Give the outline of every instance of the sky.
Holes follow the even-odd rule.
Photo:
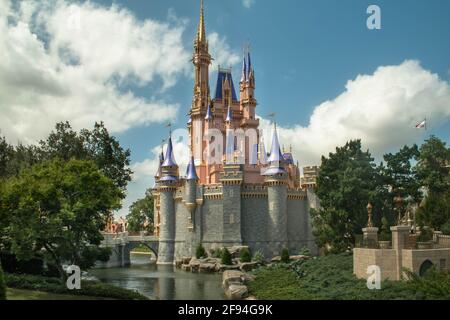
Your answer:
[[[420,143],[433,133],[450,144],[450,0],[401,0],[391,1],[339,0],[205,0],[206,30],[214,62],[211,68],[211,89],[215,86],[217,66],[232,67],[235,83],[239,81],[243,47],[249,42],[256,79],[257,114],[261,117],[261,126],[268,129],[270,125],[267,115],[275,111],[281,142],[287,147],[292,144],[294,156],[301,166],[320,164],[320,158],[351,139],[361,138],[364,146],[381,162],[384,153],[395,151],[405,144]],[[131,203],[144,195],[146,189],[153,186],[161,142],[168,134],[167,123],[172,122],[174,130],[185,128],[193,90],[192,46],[199,17],[200,0],[94,0],[88,1],[48,0],[38,1],[0,0],[0,133],[12,143],[33,143],[47,136],[57,122],[68,120],[75,129],[92,128],[95,121],[102,121],[123,146],[131,150],[133,176],[123,208],[117,215],[125,215]],[[381,13],[381,29],[367,29],[367,8],[373,4],[379,6]],[[175,143],[175,154],[183,172],[187,157],[186,145],[180,140]],[[415,125],[426,117],[428,130],[415,129]]]

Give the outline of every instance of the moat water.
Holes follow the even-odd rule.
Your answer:
[[[177,269],[172,266],[158,266],[151,260],[150,256],[132,254],[131,259],[131,266],[123,268],[97,269],[90,270],[88,274],[94,276],[103,282],[118,286],[123,288],[137,290],[142,294],[152,299],[169,300],[218,300],[225,299],[224,292],[221,285],[221,274],[188,273]]]

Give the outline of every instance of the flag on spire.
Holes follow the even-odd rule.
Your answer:
[[[419,129],[424,128],[426,129],[427,122],[425,118],[423,121],[417,124],[416,125],[415,127]]]

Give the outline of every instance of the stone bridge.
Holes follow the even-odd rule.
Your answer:
[[[157,258],[158,255],[159,239],[152,235],[147,235],[143,232],[139,235],[131,235],[127,232],[123,232],[119,233],[103,233],[104,239],[101,244],[101,246],[111,248],[111,254],[110,259],[106,262],[97,262],[97,266],[106,268],[111,267],[122,267],[130,265],[130,252],[139,245],[145,245],[154,253]]]

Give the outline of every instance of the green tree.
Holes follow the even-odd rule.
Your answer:
[[[62,278],[66,276],[62,268],[63,262],[77,265],[84,269],[91,267],[97,258],[105,259],[108,253],[99,247],[102,237],[100,230],[104,229],[106,220],[111,210],[119,208],[122,191],[112,180],[104,176],[93,161],[53,159],[34,166],[21,172],[19,176],[8,179],[3,187],[0,202],[1,215],[10,217],[8,227],[4,231],[8,233],[12,243],[11,250],[20,259],[26,260],[31,258],[38,252],[44,252],[44,256],[47,261],[52,262],[57,266]]]
[[[443,226],[450,221],[450,194],[438,194],[430,192],[420,207],[417,213],[417,221],[420,226],[428,226],[436,230],[440,230],[442,226]]]
[[[143,231],[153,232],[154,220],[154,199],[152,194],[150,190],[147,190],[145,197],[136,201],[131,205],[129,209],[129,213],[127,216],[128,230],[132,232],[136,232]]]
[[[419,150],[416,144],[411,147],[405,146],[396,153],[391,155],[391,153],[384,155],[385,166],[382,166],[382,170],[384,178],[384,184],[388,189],[386,200],[386,210],[382,213],[391,225],[397,222],[398,214],[395,210],[400,210],[402,213],[406,211],[409,204],[416,204],[420,202],[423,197],[420,187],[421,187],[416,170],[415,162],[419,156]],[[394,197],[400,196],[401,198],[407,200],[400,203],[394,204]]]
[[[450,149],[446,147],[446,143],[434,136],[432,136],[420,146],[417,168],[417,172],[422,186],[426,187],[430,193],[441,194],[450,192],[450,187],[449,170],[446,165],[450,164]]]
[[[450,179],[449,170],[447,166],[450,162],[450,149],[446,147],[445,143],[435,136],[431,136],[420,148],[417,166],[417,171],[421,186],[425,188],[426,196],[423,203],[418,212],[417,219],[421,226],[429,226],[437,230],[450,221]]]
[[[53,131],[46,140],[40,142],[40,158],[44,160],[49,160],[56,157],[61,159],[68,160],[73,158],[81,160],[92,160],[102,171],[105,176],[113,180],[117,187],[124,191],[131,178],[132,173],[129,167],[130,163],[130,150],[124,150],[120,145],[116,138],[110,135],[103,122],[95,123],[93,131],[83,129],[78,133],[74,131],[69,123],[65,122],[56,124],[56,131]]]
[[[379,222],[383,208],[383,200],[386,189],[383,184],[381,169],[376,167],[369,151],[361,151],[361,140],[352,140],[342,147],[337,147],[335,153],[330,153],[328,158],[322,156],[322,162],[317,180],[317,188],[316,193],[320,200],[321,207],[317,210],[311,210],[313,229],[317,244],[333,252],[342,252],[351,249],[355,241],[355,234],[359,234],[367,222],[367,212],[366,205],[370,200],[374,205],[373,213],[375,223]]]

